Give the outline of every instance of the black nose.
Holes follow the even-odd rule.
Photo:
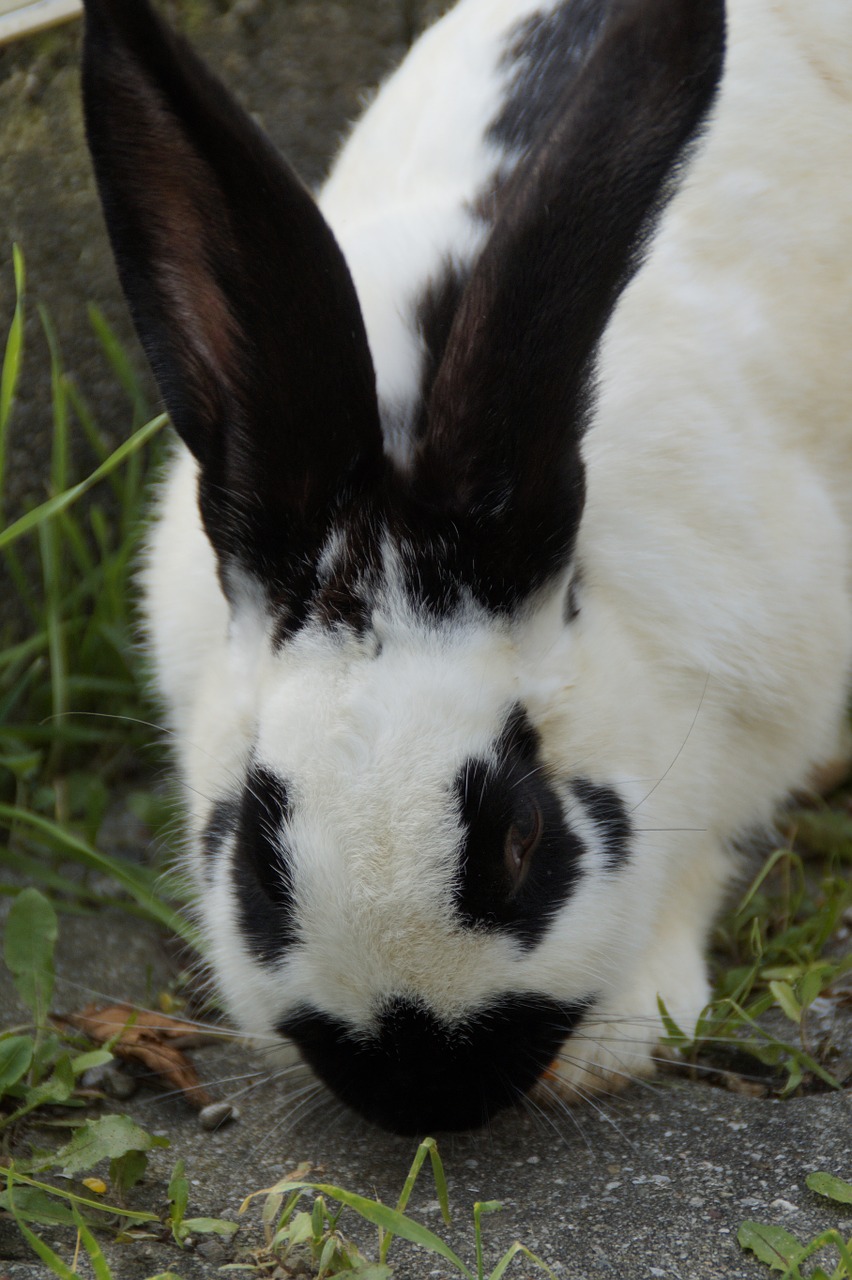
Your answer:
[[[401,1134],[412,1135],[477,1128],[501,1110],[517,1102],[534,1084],[588,1008],[588,1003],[562,1003],[545,996],[513,993],[478,1009],[466,1018],[445,1022],[415,998],[397,997],[382,1003],[377,1020],[365,1031],[304,1005],[280,1024],[278,1031],[296,1043],[304,1059],[341,1099],[376,1125]]]

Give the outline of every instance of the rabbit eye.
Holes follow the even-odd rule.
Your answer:
[[[521,823],[512,823],[506,836],[505,849],[505,859],[507,868],[517,888],[522,884],[527,872],[531,856],[540,843],[544,827],[542,812],[537,804],[532,804]]]

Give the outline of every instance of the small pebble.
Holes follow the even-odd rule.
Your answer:
[[[210,1264],[216,1266],[221,1266],[230,1261],[231,1254],[227,1247],[220,1241],[216,1239],[205,1239],[198,1242],[196,1250],[197,1254]]]
[[[220,1103],[212,1103],[199,1110],[198,1117],[200,1126],[207,1131],[212,1131],[217,1129],[221,1126],[239,1119],[239,1110],[229,1103],[224,1102]]]
[[[109,1064],[104,1074],[102,1085],[104,1091],[110,1096],[119,1100],[125,1100],[133,1096],[139,1088],[139,1080],[136,1076],[114,1064]]]

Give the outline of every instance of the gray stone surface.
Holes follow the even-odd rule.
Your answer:
[[[513,1113],[498,1117],[486,1133],[438,1136],[457,1220],[447,1237],[469,1262],[473,1257],[470,1209],[475,1199],[500,1199],[505,1211],[485,1220],[487,1257],[492,1263],[517,1236],[547,1260],[557,1273],[573,1280],[622,1279],[708,1280],[768,1276],[770,1272],[737,1245],[737,1229],[745,1218],[782,1225],[804,1240],[832,1225],[852,1236],[852,1211],[809,1192],[804,1179],[814,1169],[852,1177],[852,1131],[849,1096],[838,1092],[789,1101],[752,1098],[702,1084],[668,1077],[635,1085],[621,1096],[562,1113]],[[205,1133],[184,1100],[142,1090],[125,1108],[149,1130],[167,1134],[172,1146],[156,1155],[140,1195],[143,1205],[164,1208],[166,1180],[177,1156],[184,1156],[192,1186],[191,1213],[235,1218],[242,1197],[273,1182],[304,1159],[319,1167],[319,1178],[395,1201],[413,1155],[415,1142],[374,1131],[322,1092],[301,1108],[304,1075],[267,1080],[263,1055],[237,1044],[200,1050],[193,1056],[208,1081],[222,1080],[220,1096],[239,1093],[240,1121],[216,1133]],[[55,1006],[66,1012],[100,996],[148,1002],[169,978],[169,961],[157,934],[119,914],[105,918],[63,918]],[[187,1280],[217,1275],[217,1263],[197,1252],[152,1242],[106,1248],[116,1280],[139,1280],[169,1268]],[[45,1273],[10,1224],[0,1224],[0,1274],[12,1280],[43,1280]],[[452,1274],[445,1263],[398,1241],[391,1252],[402,1280],[439,1280]],[[426,1170],[409,1207],[416,1217],[444,1234]],[[260,1239],[259,1212],[249,1215],[236,1244],[244,1248]],[[0,985],[0,1026],[16,1018],[11,989]],[[517,1259],[509,1276],[533,1277],[531,1264]],[[44,1233],[68,1254],[68,1238],[55,1228]],[[369,1243],[370,1233],[353,1222],[353,1234]]]

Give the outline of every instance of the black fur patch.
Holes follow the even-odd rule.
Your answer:
[[[223,841],[233,834],[239,820],[240,806],[237,800],[232,798],[217,801],[213,806],[202,836],[202,847],[205,854],[213,857],[218,853]]]
[[[423,358],[419,390],[414,417],[409,428],[411,439],[414,443],[422,437],[426,426],[429,399],[437,370],[443,357],[453,321],[467,281],[468,273],[447,262],[439,275],[430,280],[417,300],[414,316],[415,326],[423,345]]]
[[[557,122],[565,107],[565,94],[598,41],[610,12],[610,0],[566,0],[548,14],[536,14],[522,22],[513,33],[505,62],[516,67],[511,92],[497,117],[489,128],[489,136],[507,150],[524,153],[535,147]]]
[[[619,795],[613,788],[596,784],[585,778],[574,778],[571,783],[571,789],[599,830],[607,851],[606,866],[608,870],[617,870],[629,857],[632,826],[628,813]]]
[[[289,813],[289,799],[283,781],[265,770],[256,767],[249,772],[239,818],[239,825],[233,867],[233,876],[239,908],[239,925],[250,951],[265,963],[275,963],[296,940],[292,884],[281,828]]]
[[[230,798],[217,801],[213,806],[201,837],[201,850],[208,864],[207,870],[208,875],[212,873],[212,868],[209,863],[215,860],[225,840],[233,834],[237,827],[240,815],[240,805],[238,800]]]
[[[541,766],[538,749],[538,737],[522,709],[518,708],[511,714],[497,747],[497,762],[469,760],[457,779],[458,802],[465,835],[454,896],[457,911],[465,925],[507,932],[528,950],[543,938],[552,920],[571,893],[579,876],[583,843],[565,822],[562,805]],[[523,829],[529,828],[529,815],[536,807],[543,818],[543,834],[520,886],[516,887],[507,866],[504,851],[508,832],[515,823]]]
[[[304,1059],[343,1101],[377,1125],[396,1133],[417,1134],[470,1129],[484,1125],[495,1113],[517,1102],[528,1091],[552,1061],[567,1036],[576,1028],[589,1004],[559,1002],[543,995],[510,993],[459,1022],[445,1023],[416,1001],[398,997],[382,1008],[376,1029],[367,1035],[309,1006],[298,1010],[281,1023],[277,1031],[295,1041]]]

